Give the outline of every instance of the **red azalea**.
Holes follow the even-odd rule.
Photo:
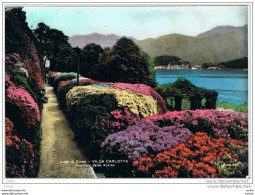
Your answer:
[[[152,167],[161,167],[163,168],[151,173],[153,177],[178,177],[180,167],[184,167],[187,171],[192,171],[193,177],[217,177],[221,175],[218,173],[212,164],[224,155],[230,155],[233,159],[230,149],[225,146],[226,140],[230,143],[237,144],[238,147],[246,144],[245,142],[228,138],[224,138],[216,139],[212,138],[205,133],[199,132],[193,136],[186,142],[179,144],[175,147],[150,157],[143,157],[134,162],[134,166],[138,167],[139,170],[144,171],[149,171],[153,170]],[[195,145],[197,149],[193,151],[194,145]]]

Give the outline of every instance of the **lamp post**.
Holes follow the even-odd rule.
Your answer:
[[[77,74],[77,86],[79,86],[79,66],[80,56],[78,56],[78,61]]]
[[[77,61],[78,59],[77,66],[77,86],[79,86],[79,71],[80,61],[81,51],[79,47],[75,47],[77,48],[74,48],[75,53],[76,51],[77,57]]]

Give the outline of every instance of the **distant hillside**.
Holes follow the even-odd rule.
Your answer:
[[[243,29],[243,28],[247,28],[247,25],[246,25],[242,27],[226,26],[219,26],[214,28],[210,30],[200,34],[196,36],[196,38],[200,38],[211,37],[221,36],[227,34],[239,31]]]
[[[140,41],[135,42],[141,49],[147,53],[152,57],[160,56],[165,55],[177,56],[183,60],[188,61],[192,64],[202,64],[208,62],[217,62],[226,61],[230,59],[243,57],[247,57],[248,53],[247,38],[247,28],[242,28],[238,31],[219,36],[202,38],[199,38],[177,34],[173,34],[164,36],[154,39],[147,39]]]
[[[111,47],[115,44],[118,39],[122,38],[123,37],[118,35],[112,34],[106,35],[95,33],[87,35],[74,35],[70,37],[68,42],[70,43],[72,47],[77,47],[82,48],[88,44],[91,43],[95,43],[99,45],[104,48],[107,47]],[[138,40],[132,37],[126,37],[134,41],[136,41]]]

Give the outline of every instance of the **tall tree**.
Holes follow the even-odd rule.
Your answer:
[[[94,71],[96,79],[103,81],[115,82],[136,83],[140,83],[148,85],[155,87],[156,83],[151,74],[150,69],[150,65],[146,57],[142,53],[137,45],[131,40],[127,38],[123,37],[114,45],[113,49],[109,49],[105,50],[103,54],[99,58],[99,64],[95,67]]]
[[[63,71],[74,71],[74,67],[76,67],[74,57],[75,59],[76,55],[70,44],[68,42],[68,36],[64,35],[62,31],[54,29],[51,29],[50,27],[43,23],[39,23],[37,28],[33,31],[37,39],[39,44],[38,45],[40,51],[45,57],[51,61],[51,65],[50,70]]]
[[[35,42],[35,38],[28,26],[27,22],[26,21],[26,13],[21,9],[23,8],[9,8],[11,9],[6,9],[5,16],[5,53],[8,54],[13,53],[17,53],[23,58],[21,59],[26,59],[30,58],[26,43],[24,39],[24,34],[27,34],[31,40],[31,41]]]
[[[80,66],[80,74],[85,77],[90,77],[88,78],[94,77],[93,74],[92,70],[94,69],[95,65],[99,63],[99,55],[104,51],[102,47],[99,45],[92,43],[85,46],[82,51],[82,54]]]

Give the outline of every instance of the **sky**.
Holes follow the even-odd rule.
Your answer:
[[[157,38],[157,37],[174,33],[191,36],[195,36],[201,33],[209,30],[215,27],[228,25],[235,26],[242,26],[247,24],[247,6],[177,6],[175,7],[26,7],[23,9],[26,13],[28,25],[33,29],[36,28],[38,23],[42,22],[51,27],[63,31],[66,36],[79,35],[85,35],[94,33],[107,34],[114,34],[127,37],[131,36],[139,40],[142,40],[148,38]]]

